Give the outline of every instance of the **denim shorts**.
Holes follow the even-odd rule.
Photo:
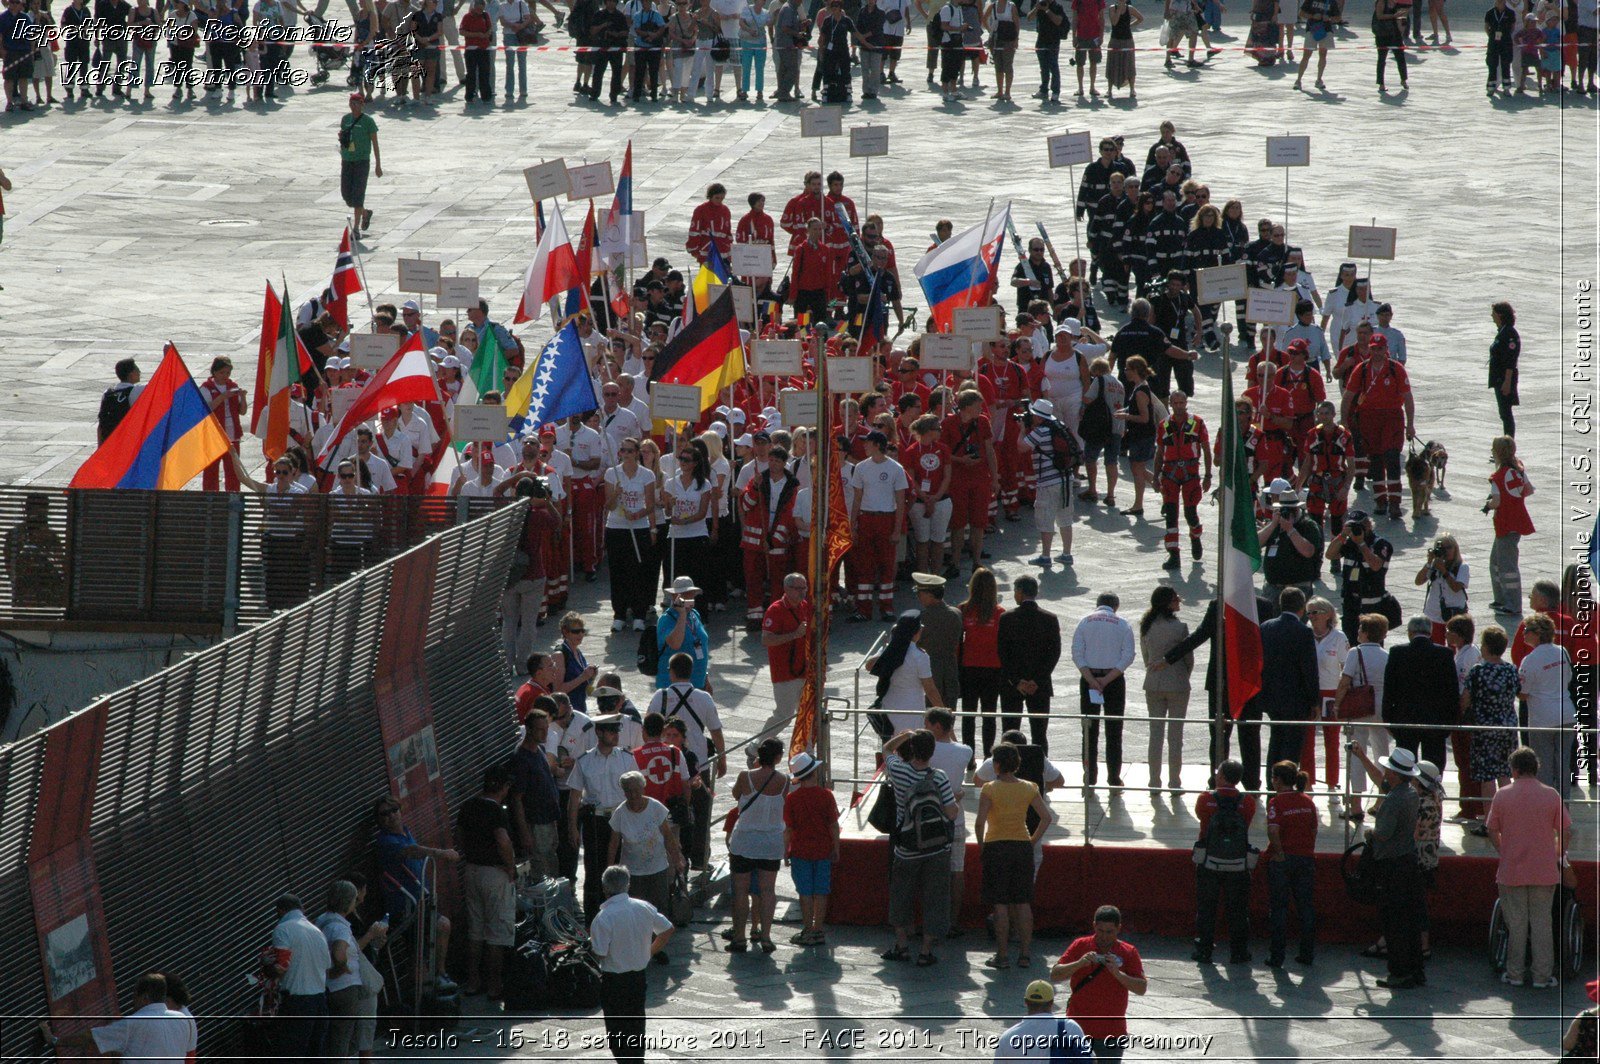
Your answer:
[[[832,862],[827,860],[811,860],[799,858],[791,858],[791,871],[798,895],[807,896],[828,896],[831,892],[831,872]]]

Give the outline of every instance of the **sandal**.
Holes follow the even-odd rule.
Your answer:
[[[937,956],[930,953],[920,953],[915,962],[915,966],[920,967],[928,967],[936,964],[938,960]]]
[[[1010,962],[1008,958],[1002,957],[991,957],[986,959],[982,962],[984,966],[992,969],[1001,970],[1010,968]]]
[[[895,946],[880,954],[882,960],[894,962],[903,962],[909,960],[909,952],[904,946]]]
[[[735,954],[740,953],[745,953],[748,949],[748,944],[746,940],[742,938],[735,938],[730,940],[728,944],[725,948],[726,952]]]
[[[774,952],[776,947],[769,937],[764,937],[758,940],[758,944],[763,953],[770,954]]]

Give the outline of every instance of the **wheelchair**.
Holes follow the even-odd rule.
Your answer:
[[[1583,973],[1583,957],[1586,923],[1575,891],[1563,885],[1558,887],[1553,898],[1551,915],[1556,956],[1556,972],[1578,977]],[[1492,910],[1489,932],[1489,948],[1495,972],[1505,972],[1509,941],[1509,931],[1502,908],[1501,901],[1497,899]]]

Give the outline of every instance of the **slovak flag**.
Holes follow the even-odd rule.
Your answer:
[[[553,213],[541,237],[534,259],[527,272],[523,293],[513,319],[516,324],[538,319],[545,303],[563,296],[572,288],[587,289],[588,279],[583,276],[566,230],[559,206],[553,205]]]
[[[932,249],[913,268],[927,301],[935,329],[947,329],[952,323],[954,308],[986,305],[993,289],[1010,210],[1008,202],[998,214],[991,211],[985,221],[964,231]]]

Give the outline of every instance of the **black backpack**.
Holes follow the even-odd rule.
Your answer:
[[[1079,434],[1086,443],[1104,444],[1110,441],[1114,434],[1114,420],[1103,377],[1098,382],[1098,395],[1083,406],[1080,419]]]
[[[1204,867],[1214,871],[1247,871],[1249,854],[1248,825],[1240,810],[1241,799],[1238,794],[1214,793],[1216,807],[1209,821],[1205,845],[1206,853]]]
[[[103,394],[97,417],[99,437],[102,442],[110,436],[131,408],[131,397],[135,389],[128,387],[123,387],[119,385],[106,390]]]
[[[896,838],[897,845],[911,853],[932,854],[948,846],[953,838],[953,824],[945,814],[936,776],[937,770],[928,768],[920,777],[907,798]]]
[[[657,677],[661,653],[655,625],[647,622],[645,629],[640,635],[637,647],[637,663],[638,671],[645,676]]]

